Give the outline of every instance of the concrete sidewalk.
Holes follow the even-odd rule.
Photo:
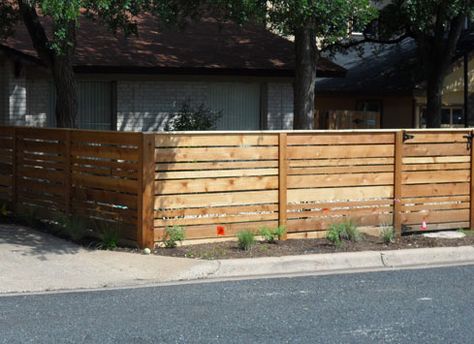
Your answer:
[[[294,274],[331,273],[357,271],[382,270],[398,268],[423,267],[463,264],[474,264],[474,247],[470,246],[448,248],[410,249],[406,250],[358,252],[247,259],[236,259],[209,261],[135,254],[123,252],[89,250],[46,234],[22,227],[10,225],[0,225],[0,293],[36,292],[58,290],[89,289],[112,287],[147,285],[187,280],[259,277]]]

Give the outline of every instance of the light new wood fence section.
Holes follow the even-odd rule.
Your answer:
[[[350,219],[360,226],[377,226],[381,224],[392,225],[393,214],[394,162],[394,133],[329,133],[316,135],[310,134],[289,134],[287,152],[289,169],[287,178],[288,196],[288,232],[324,230],[334,223]]]
[[[226,133],[225,135],[219,134],[176,135],[170,134],[156,134],[156,159],[155,206],[155,239],[159,241],[166,226],[181,225],[186,227],[186,238],[191,239],[217,237],[222,225],[226,236],[235,235],[237,231],[245,229],[256,229],[262,226],[278,226],[278,153],[279,133],[240,134]]]
[[[470,197],[471,181],[471,150],[466,138],[467,132],[413,132],[407,131],[403,148],[401,178],[400,221],[405,231],[419,231],[422,223],[425,222],[429,230],[470,227],[470,215],[471,201]]]

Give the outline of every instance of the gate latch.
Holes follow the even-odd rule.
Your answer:
[[[467,135],[463,136],[463,137],[467,139],[467,150],[471,150],[474,136],[472,132]]]

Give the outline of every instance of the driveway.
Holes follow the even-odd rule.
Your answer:
[[[90,250],[50,235],[21,226],[0,224],[0,293],[28,292],[72,289],[95,288],[118,286],[128,286],[180,280],[205,276],[216,269],[216,263],[179,258],[163,257],[151,255],[147,256],[133,253]]]

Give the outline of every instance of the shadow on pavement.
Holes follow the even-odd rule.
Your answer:
[[[75,254],[84,249],[75,244],[53,236],[49,234],[37,231],[30,228],[11,224],[0,224],[0,255],[4,255],[8,252],[19,254],[26,256],[36,256],[41,260],[47,260],[47,255],[64,255]]]

